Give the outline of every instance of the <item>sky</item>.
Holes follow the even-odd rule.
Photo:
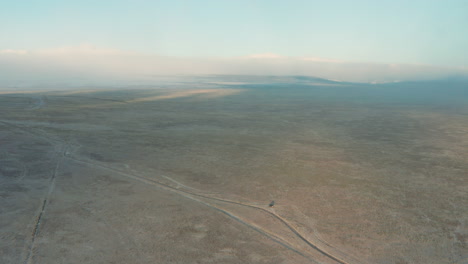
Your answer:
[[[137,66],[137,58],[141,59],[146,71],[172,73],[161,66],[149,67],[171,58],[172,72],[187,74],[191,72],[185,65],[198,65],[206,71],[193,71],[206,73],[222,64],[226,74],[230,64],[239,65],[239,58],[248,59],[250,63],[243,61],[241,66],[231,67],[234,75],[247,64],[251,67],[258,65],[253,71],[259,73],[300,74],[315,75],[308,69],[327,68],[337,68],[336,75],[318,72],[319,77],[367,81],[408,79],[408,75],[395,75],[395,67],[402,65],[397,71],[419,66],[421,71],[428,69],[425,79],[436,73],[452,74],[467,73],[468,63],[468,0],[462,0],[380,0],[278,1],[274,0],[262,1],[249,0],[223,1],[198,0],[184,1],[103,0],[97,1],[79,0],[30,0],[14,1],[0,0],[0,65],[13,64],[17,69],[28,67],[29,71],[34,70],[25,64],[48,59],[51,55],[58,65],[62,63],[86,66],[97,63],[103,68],[107,59],[109,68],[120,59],[132,57]],[[384,78],[372,74],[374,65],[394,70]],[[359,75],[365,78],[352,78],[354,65],[360,65]],[[90,55],[90,60],[83,62],[82,53]],[[370,76],[365,76],[367,64]],[[420,73],[412,78],[422,78]],[[153,58],[155,62],[150,62],[147,57]],[[276,68],[269,72],[265,68]]]

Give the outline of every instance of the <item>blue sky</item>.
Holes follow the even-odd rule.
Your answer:
[[[18,49],[31,50],[80,45],[86,43],[102,47],[169,56],[210,57],[225,57],[264,53],[273,53],[285,56],[309,56],[361,62],[426,64],[449,66],[467,66],[468,56],[468,0],[433,0],[351,1],[253,1],[143,1],[139,0],[107,1],[70,1],[34,0],[8,1],[3,0],[0,11],[0,49]]]
[[[0,84],[16,85],[21,82],[34,83],[41,79],[72,81],[77,79],[136,80],[158,75],[240,74],[257,75],[305,75],[343,81],[372,82],[393,82],[413,80],[429,80],[459,76],[468,77],[468,0],[354,0],[290,1],[262,0],[216,0],[168,1],[120,0],[28,0],[14,1],[0,0]]]

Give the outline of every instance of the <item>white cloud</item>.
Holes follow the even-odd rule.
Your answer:
[[[117,49],[97,47],[86,43],[76,46],[67,46],[48,49],[40,49],[31,51],[16,49],[8,49],[0,50],[0,54],[13,54],[22,55],[26,54],[45,55],[94,55],[117,54],[121,54],[126,53],[122,51]]]
[[[107,48],[97,47],[87,43],[84,43],[78,46],[67,46],[49,49],[43,49],[36,51],[37,53],[42,54],[69,54],[67,55],[74,54],[97,54],[101,55],[106,54],[119,54],[124,52],[122,51],[117,49]]]
[[[255,54],[247,56],[247,58],[258,59],[272,59],[285,58],[282,56],[277,54],[271,53],[264,53],[260,54]]]
[[[324,58],[316,57],[302,57],[304,58],[299,58],[300,60],[316,62],[330,62],[339,63],[343,63],[344,61],[333,59]]]
[[[23,55],[27,53],[27,51],[25,50],[21,50],[7,49],[3,49],[5,50],[0,50],[0,54],[8,54]]]

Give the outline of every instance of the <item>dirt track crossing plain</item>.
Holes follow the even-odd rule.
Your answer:
[[[468,263],[468,104],[457,96],[457,87],[453,87],[453,97],[407,97],[402,88],[333,83],[315,83],[250,84],[186,84],[170,88],[144,87],[0,92],[0,263],[42,264],[63,263],[339,263],[345,264]]]

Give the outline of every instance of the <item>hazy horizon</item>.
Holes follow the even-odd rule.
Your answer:
[[[463,67],[446,67],[430,65],[412,64],[392,64],[342,61],[313,57],[290,57],[269,53],[235,57],[214,57],[210,58],[192,57],[180,57],[151,55],[134,52],[126,52],[118,50],[98,48],[88,44],[84,44],[76,47],[66,47],[53,49],[28,51],[24,50],[0,50],[0,70],[3,74],[0,78],[0,85],[7,86],[26,84],[69,81],[71,83],[83,80],[94,82],[106,80],[108,83],[128,80],[137,81],[147,81],[148,77],[174,75],[237,75],[310,76],[338,81],[353,82],[376,83],[428,80],[434,80],[457,76],[468,77],[468,70]]]

